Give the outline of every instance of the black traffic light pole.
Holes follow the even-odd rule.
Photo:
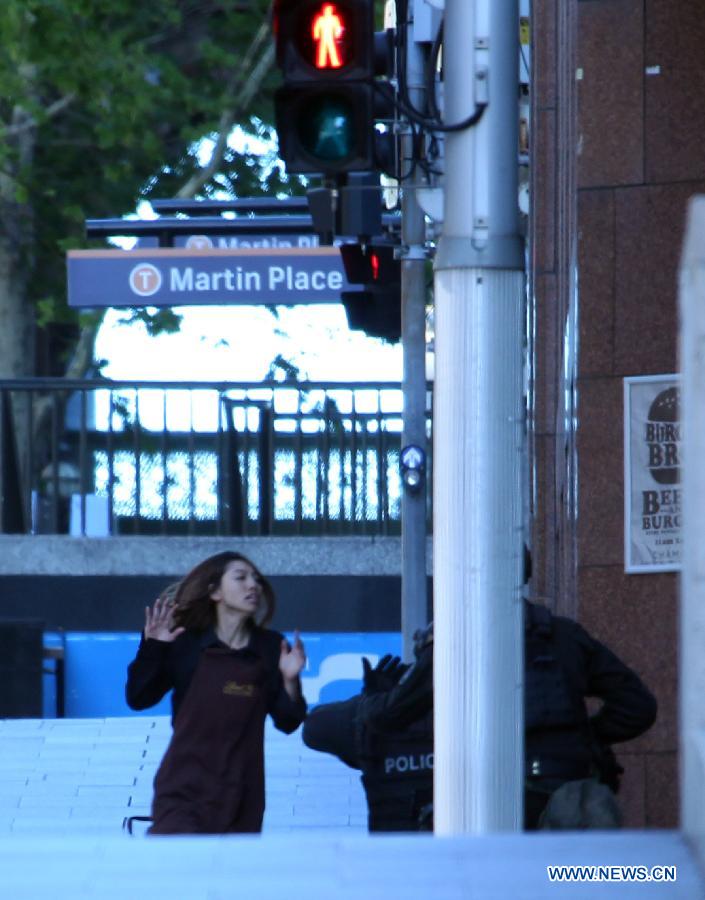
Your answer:
[[[421,170],[413,161],[413,136],[410,131],[403,139],[402,166],[413,166],[413,174],[402,190],[401,326],[403,355],[403,423],[402,448],[419,447],[426,458],[425,306],[426,302],[425,275],[426,268],[424,215],[417,201],[417,188],[420,184]],[[427,602],[426,547],[427,536],[426,483],[429,475],[423,462],[421,486],[404,484],[401,509],[402,537],[402,602],[401,607],[403,656],[406,661],[413,661],[413,635],[416,630],[425,626],[428,620]],[[423,108],[425,75],[423,52],[420,44],[414,41],[411,23],[399,23],[399,27],[407,29],[406,76],[410,100],[416,108]]]

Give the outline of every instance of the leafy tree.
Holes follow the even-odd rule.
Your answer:
[[[132,213],[139,198],[208,195],[221,186],[244,197],[263,189],[280,187],[281,172],[264,160],[242,158],[227,148],[227,137],[237,121],[265,132],[270,114],[273,45],[268,22],[267,0],[3,0],[0,11],[3,52],[0,56],[0,377],[40,374],[82,374],[90,361],[99,316],[78,318],[65,304],[65,252],[84,243],[84,219]],[[200,139],[209,135],[214,139],[211,161],[204,167],[195,153]]]

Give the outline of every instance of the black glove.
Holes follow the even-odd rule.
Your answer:
[[[362,692],[367,695],[387,691],[394,687],[409,667],[407,664],[402,663],[400,657],[386,654],[373,669],[367,657],[362,657],[363,671],[363,687]]]

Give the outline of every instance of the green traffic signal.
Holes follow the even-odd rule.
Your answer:
[[[356,171],[367,171],[373,167],[374,151],[374,135],[372,124],[374,113],[373,85],[357,82],[337,85],[300,85],[284,86],[275,93],[275,117],[280,153],[290,173],[334,173]]]
[[[314,159],[329,163],[341,163],[353,155],[355,151],[354,122],[355,112],[349,98],[329,94],[321,94],[312,101],[304,117],[300,118],[298,124],[299,138],[302,148]]]

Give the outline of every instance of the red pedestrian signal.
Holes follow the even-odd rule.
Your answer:
[[[347,58],[346,29],[344,20],[339,13],[337,6],[331,3],[324,3],[318,12],[315,12],[311,24],[311,34],[315,48],[315,59],[314,64],[317,69],[340,68],[344,66]]]
[[[276,50],[277,62],[283,73],[285,84],[321,83],[325,80],[358,81],[370,80],[374,77],[375,63],[375,42],[373,20],[373,0],[283,0],[278,0],[276,8]]]

